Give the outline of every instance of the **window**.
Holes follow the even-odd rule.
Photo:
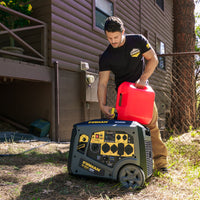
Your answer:
[[[157,39],[156,44],[156,52],[159,54],[165,54],[165,45],[161,40]],[[159,64],[158,63],[158,68],[165,70],[165,57],[158,56]]]
[[[96,27],[100,28],[100,29],[104,30],[104,24],[107,17],[115,15],[114,14],[114,6],[112,1],[110,0],[94,0],[95,2],[95,16],[93,16],[94,18],[93,25],[94,29]],[[95,24],[95,27],[94,26]]]
[[[156,4],[164,11],[164,0],[156,0]]]

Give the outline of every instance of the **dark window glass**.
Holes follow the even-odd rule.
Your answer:
[[[165,45],[161,40],[157,39],[156,46],[156,52],[159,54],[165,54]],[[165,70],[166,69],[165,64],[165,57],[158,56],[159,64],[158,63],[158,68]]]
[[[97,9],[96,10],[96,26],[102,29],[104,29],[104,26],[106,18],[109,17],[109,16],[103,13]]]
[[[164,0],[156,0],[157,5],[164,11]]]
[[[158,68],[165,70],[165,57],[160,57],[159,55],[158,59],[159,63],[158,64]]]
[[[96,26],[102,29],[104,29],[104,26],[106,18],[113,15],[113,3],[111,1],[107,0],[95,0],[95,14],[96,22]]]

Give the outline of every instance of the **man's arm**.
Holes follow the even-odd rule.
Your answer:
[[[99,78],[98,89],[97,94],[98,92],[98,97],[99,105],[101,110],[106,116],[106,117],[110,118],[113,116],[110,113],[110,111],[112,107],[110,107],[106,105],[107,90],[108,80],[109,82],[110,71],[103,71],[99,72]]]
[[[150,49],[150,50],[144,53],[143,56],[145,58],[146,62],[145,70],[144,71],[140,78],[136,83],[136,87],[139,88],[143,88],[146,84],[146,82],[153,73],[158,64],[158,59],[156,54],[154,50],[152,49]]]

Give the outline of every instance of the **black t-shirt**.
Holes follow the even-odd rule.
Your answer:
[[[144,36],[140,35],[129,34],[131,35],[126,35],[126,40],[123,46],[117,48],[113,48],[110,44],[107,48],[102,55],[99,61],[99,71],[112,71],[115,75],[115,79],[116,89],[123,81],[135,82],[139,79],[143,71],[145,66],[145,62],[143,57],[142,54],[151,49],[150,45],[148,41]]]

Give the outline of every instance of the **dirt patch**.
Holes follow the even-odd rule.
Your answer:
[[[169,152],[169,156],[170,170],[168,174],[162,175],[155,174],[147,180],[144,187],[135,191],[122,188],[118,182],[109,180],[74,176],[69,175],[67,169],[67,161],[69,148],[69,144],[62,144],[42,142],[16,143],[0,143],[1,154],[20,153],[32,148],[33,150],[18,156],[8,156],[0,157],[0,200],[77,200],[81,199],[96,200],[133,200],[137,199],[146,200],[154,200],[189,199],[200,199],[200,180],[199,165],[195,165],[197,169],[193,169],[194,165],[194,160],[200,164],[199,156],[191,158],[192,153],[197,155],[200,148],[199,143],[194,141],[197,139],[189,134],[187,136],[188,147],[190,145],[194,147],[194,152],[179,154],[174,153],[169,150],[182,143],[182,141],[171,142],[168,146]]]

